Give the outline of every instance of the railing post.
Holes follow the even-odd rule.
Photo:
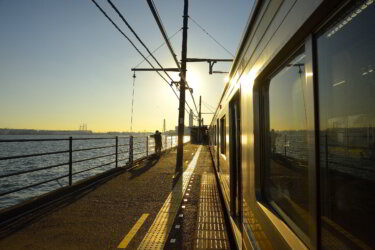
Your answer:
[[[72,184],[72,150],[73,152],[72,147],[72,137],[69,137],[69,186],[73,185]]]
[[[148,143],[149,139],[148,141],[148,136],[146,136],[146,158],[148,155],[149,141]]]
[[[116,147],[115,151],[116,149],[116,164],[115,166],[117,169],[118,165],[118,136],[116,136],[115,141]]]
[[[133,136],[130,136],[129,141],[129,164],[132,165],[133,161]]]

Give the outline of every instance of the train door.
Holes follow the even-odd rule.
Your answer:
[[[241,226],[242,220],[242,192],[241,167],[241,163],[240,124],[240,96],[238,92],[232,99],[229,104],[230,122],[229,126],[230,128],[230,196],[231,214],[234,220]]]

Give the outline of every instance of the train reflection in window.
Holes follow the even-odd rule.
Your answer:
[[[317,58],[318,74],[320,129],[320,149],[321,199],[322,248],[329,249],[375,249],[375,243],[375,199],[375,71],[375,26],[375,7],[372,1],[354,1],[356,3],[323,32],[317,39]]]
[[[303,51],[299,51],[290,62],[285,65],[277,74],[271,77],[269,84],[268,98],[269,100],[269,129],[267,138],[269,138],[266,151],[267,158],[264,179],[264,192],[266,200],[298,235],[306,240],[307,231],[308,231],[307,219],[309,207],[308,204],[308,180],[307,157],[308,153],[306,137],[307,131],[304,91],[305,81],[305,55]]]

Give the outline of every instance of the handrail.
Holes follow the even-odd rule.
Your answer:
[[[0,142],[29,142],[46,141],[69,141],[69,139],[67,138],[57,138],[55,139],[52,138],[48,139],[0,139]]]
[[[43,167],[27,170],[16,172],[11,173],[3,175],[0,175],[0,179],[2,178],[14,176],[23,174],[28,173],[44,170],[50,169],[62,166],[67,165],[70,163],[68,162],[64,163],[49,166]]]
[[[72,161],[72,163],[77,163],[87,161],[96,159],[103,158],[111,156],[116,155],[116,153],[111,153],[113,154],[109,154],[95,157],[82,159],[80,160]]]
[[[48,155],[58,154],[69,153],[69,150],[64,150],[66,151],[59,151],[43,153],[31,154],[27,155],[23,155],[4,157],[0,157],[0,161],[3,160],[17,159],[24,158],[34,157]]]
[[[69,142],[66,150],[19,155],[17,155],[0,157],[0,161],[37,157],[40,157],[54,155],[65,155],[63,157],[69,161],[47,166],[36,166],[36,168],[18,171],[10,170],[11,172],[0,175],[0,179],[18,176],[30,173],[37,173],[42,171],[59,167],[66,167],[65,174],[51,179],[45,180],[22,187],[16,187],[12,190],[7,190],[0,193],[0,197],[28,189],[51,182],[68,177],[68,185],[73,185],[72,177],[85,172],[114,164],[113,167],[117,167],[119,166],[118,162],[126,162],[120,166],[124,168],[133,162],[133,157],[137,156],[134,160],[147,156],[154,153],[154,140],[151,140],[147,137],[122,137],[116,136],[114,137],[79,138],[68,137],[70,138],[27,139],[0,139],[0,143],[29,142],[60,142],[65,141]],[[73,141],[86,141],[88,140],[110,140],[112,143],[102,146],[73,149]],[[112,161],[92,167],[91,167],[75,172],[73,167],[78,163],[104,158],[111,157]],[[78,156],[72,154],[76,152],[82,152],[85,151],[93,151],[97,156],[81,159],[72,159]],[[173,147],[175,143],[173,136],[168,136],[164,145],[165,149]],[[123,144],[119,144],[119,139],[127,139],[130,141],[124,141]],[[126,154],[124,158],[118,158],[122,154]],[[108,154],[98,155],[99,154],[105,152]],[[87,163],[86,166],[93,163]],[[107,149],[113,149],[115,150],[104,150]]]
[[[114,145],[110,145],[112,146],[108,146],[96,147],[90,148],[76,149],[71,152],[76,152],[85,151],[94,150],[108,148],[117,147]]]
[[[89,137],[87,138],[74,138],[75,141],[86,140],[112,140],[116,137],[98,137],[94,138],[96,137],[91,138],[93,137]]]
[[[118,151],[119,154],[124,153],[129,153],[129,149],[128,151]]]

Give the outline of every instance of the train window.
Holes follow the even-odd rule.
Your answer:
[[[226,130],[225,123],[226,125],[225,119],[225,115],[224,117],[220,119],[220,150],[221,153],[223,154],[227,153],[225,152],[226,150]]]
[[[319,99],[319,119],[320,123],[319,134],[320,153],[321,227],[322,249],[375,249],[375,228],[373,224],[375,220],[375,119],[375,25],[375,3],[371,0],[365,1],[356,1],[327,27],[317,38],[317,60]]]
[[[218,126],[214,125],[214,131],[212,132],[212,136],[214,141],[214,145],[217,145],[216,135],[217,131],[216,133],[217,129],[217,127]]]
[[[268,138],[265,144],[265,163],[263,183],[263,194],[266,201],[286,222],[297,234],[306,241],[308,233],[309,200],[308,179],[308,159],[307,136],[307,126],[306,103],[304,94],[305,82],[305,54],[303,49],[300,49],[289,62],[282,67],[280,71],[271,77],[269,81],[268,92],[268,100],[265,106],[268,107],[268,124],[265,138]]]
[[[219,121],[217,118],[217,123],[216,127],[217,127],[215,138],[216,138],[216,143],[217,141],[216,146],[219,141],[219,139],[220,133],[219,135],[220,128]]]

